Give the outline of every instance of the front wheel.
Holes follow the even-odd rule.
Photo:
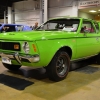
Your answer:
[[[50,63],[47,67],[46,70],[47,68],[47,72],[49,79],[50,79],[54,81],[59,81],[64,79],[67,75],[69,71],[70,63],[70,59],[67,53],[63,51],[58,51],[55,55]]]
[[[97,64],[100,65],[100,52],[95,58]]]
[[[1,63],[5,66],[4,67],[10,70],[16,71],[17,70],[22,66],[20,65],[11,65],[3,63]]]

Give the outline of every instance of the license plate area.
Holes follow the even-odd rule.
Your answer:
[[[11,59],[7,57],[2,57],[2,62],[7,64],[11,64]]]

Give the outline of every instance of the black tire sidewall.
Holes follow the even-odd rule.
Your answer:
[[[70,59],[67,53],[63,51],[58,51],[60,52],[57,52],[48,66],[47,70],[47,74],[48,74],[50,79],[55,81],[59,81],[64,79],[67,75],[69,71],[70,63]],[[65,56],[66,58],[67,64],[67,68],[66,73],[62,76],[59,75],[57,71],[56,65],[57,61],[59,58],[60,57],[62,56]]]

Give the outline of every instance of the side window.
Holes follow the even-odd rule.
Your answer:
[[[16,27],[18,32],[19,31],[23,31],[23,27],[25,26],[21,25],[18,25]]]
[[[96,28],[96,32],[98,33],[100,29],[99,28],[99,24],[96,22],[94,22],[94,24]]]
[[[5,31],[7,32],[11,32],[15,31],[15,26],[11,25],[7,26],[5,26],[9,28]]]
[[[93,25],[90,21],[83,21],[83,23],[81,29],[81,33],[96,33],[95,30],[94,26]]]
[[[7,32],[9,28],[9,26],[4,25],[2,28],[1,32]]]

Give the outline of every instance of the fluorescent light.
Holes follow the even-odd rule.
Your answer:
[[[88,11],[91,12],[96,12],[98,11],[92,10]]]
[[[100,9],[98,10],[99,12],[100,10]]]

